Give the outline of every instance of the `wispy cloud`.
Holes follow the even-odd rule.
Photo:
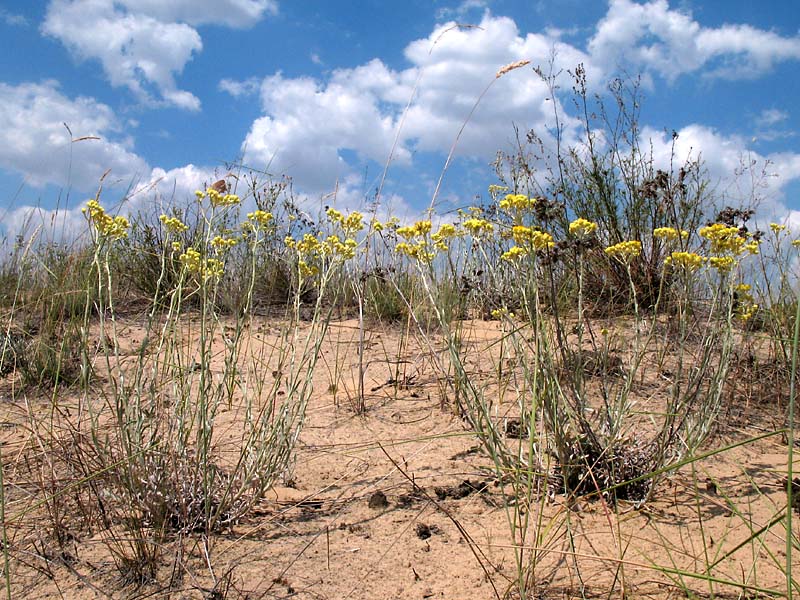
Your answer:
[[[12,13],[12,12],[2,8],[0,8],[0,18],[5,24],[10,26],[21,27],[29,25],[27,18],[23,15]]]
[[[218,85],[218,89],[227,93],[236,98],[253,95],[257,93],[260,87],[261,80],[255,77],[251,77],[241,81],[225,78],[220,81]]]

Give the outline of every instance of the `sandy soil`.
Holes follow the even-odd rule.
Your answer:
[[[12,377],[2,382],[2,436],[13,596],[29,598],[266,598],[355,599],[512,597],[516,570],[507,505],[513,504],[512,489],[499,484],[492,465],[454,408],[447,381],[435,362],[442,348],[398,327],[371,327],[366,340],[366,414],[356,415],[358,332],[356,321],[337,322],[329,332],[314,375],[315,389],[291,474],[273,488],[257,509],[228,532],[210,537],[191,536],[164,549],[165,562],[156,584],[125,585],[104,543],[103,531],[72,531],[70,556],[61,557],[48,533],[47,511],[31,479],[31,457],[37,453],[31,422],[49,410],[52,400],[40,392],[15,390]],[[758,436],[767,436],[683,467],[660,483],[651,501],[641,508],[622,502],[613,507],[600,499],[570,501],[558,494],[528,515],[541,523],[539,540],[531,532],[525,543],[541,548],[533,573],[538,598],[687,598],[684,586],[699,596],[740,597],[738,588],[675,574],[680,570],[702,573],[708,563],[716,563],[710,576],[748,586],[745,597],[770,597],[757,589],[785,589],[785,576],[776,565],[785,563],[785,531],[781,523],[768,526],[787,501],[780,482],[786,471],[787,445],[780,435],[768,435],[781,426],[783,399],[780,388],[757,385],[767,377],[751,372],[744,381],[733,376],[726,397],[728,406],[716,435],[705,445],[708,452]],[[496,323],[467,323],[466,347],[473,377],[489,384],[497,367],[499,329]],[[142,329],[133,322],[123,324],[121,347],[130,352],[142,341]],[[263,318],[249,332],[262,342],[274,334],[280,324]],[[637,389],[641,403],[658,402],[660,392],[656,381]],[[220,415],[220,436],[238,427],[236,408]],[[496,414],[502,420],[513,394],[507,389]],[[74,401],[66,394],[57,400],[66,410]],[[749,540],[752,531],[767,528],[756,540]]]

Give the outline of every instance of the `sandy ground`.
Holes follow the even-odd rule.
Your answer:
[[[318,599],[471,598],[514,597],[515,562],[507,506],[514,504],[513,489],[499,484],[492,464],[455,410],[446,381],[436,362],[442,348],[398,327],[371,327],[366,337],[366,413],[354,413],[357,384],[358,327],[353,320],[336,323],[328,333],[314,376],[314,392],[292,470],[247,517],[230,531],[207,538],[196,534],[164,548],[165,563],[157,583],[135,586],[124,583],[104,542],[104,531],[72,531],[69,556],[61,557],[48,533],[47,514],[32,480],[29,455],[36,454],[31,422],[48,411],[52,401],[43,392],[14,390],[11,376],[2,381],[3,438],[12,596],[30,598],[299,598]],[[538,527],[531,526],[526,544],[539,547],[537,564],[530,574],[538,598],[684,598],[689,590],[701,597],[770,597],[764,590],[785,588],[785,529],[781,523],[769,525],[787,502],[780,483],[786,469],[787,445],[780,435],[768,435],[781,426],[782,391],[763,374],[751,373],[743,380],[732,379],[718,433],[705,444],[707,452],[759,436],[765,437],[698,461],[664,478],[645,507],[635,507],[623,501],[612,507],[601,499],[569,501],[559,494],[525,512]],[[468,323],[465,345],[472,376],[490,386],[499,355],[497,323]],[[142,329],[133,323],[123,323],[121,342],[124,354],[141,342]],[[253,344],[273,337],[280,324],[263,318],[252,325]],[[219,416],[220,436],[241,426],[234,407]],[[711,563],[710,577],[747,586],[746,590],[679,574],[680,570],[702,574]],[[637,390],[642,403],[658,401],[657,381]],[[501,420],[513,394],[507,389],[496,413]],[[66,393],[58,402],[64,408],[75,402]],[[751,541],[751,531],[765,530]]]

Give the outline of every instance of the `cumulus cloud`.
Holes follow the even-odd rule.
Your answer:
[[[202,51],[202,39],[194,26],[208,24],[242,27],[251,26],[265,14],[277,12],[276,0],[179,0],[168,2],[161,0],[51,0],[41,29],[44,33],[60,40],[78,60],[99,60],[112,86],[129,88],[140,101],[149,104],[166,104],[193,111],[200,110],[200,99],[190,92],[179,89],[175,79],[196,53]]]
[[[71,99],[63,95],[55,81],[46,81],[39,83],[24,83],[16,86],[0,83],[0,168],[20,173],[34,186],[49,184],[64,186],[70,183],[80,189],[89,189],[97,185],[102,174],[111,169],[108,181],[119,180],[126,185],[150,170],[146,162],[129,148],[129,142],[120,138],[120,124],[111,108],[91,98],[81,97]],[[90,139],[72,142],[81,137]]]
[[[755,201],[758,210],[757,217],[762,224],[768,221],[784,222],[791,215],[786,206],[786,190],[790,183],[800,180],[800,154],[788,152],[761,154],[748,147],[747,140],[740,136],[723,134],[707,126],[696,124],[691,124],[679,130],[677,139],[673,141],[672,136],[647,127],[642,130],[642,139],[652,148],[656,166],[668,170],[671,164],[679,164],[688,159],[701,159],[710,179],[713,195],[723,204],[748,206]]]
[[[137,207],[144,202],[154,201],[160,204],[184,203],[188,198],[194,198],[194,192],[217,181],[225,173],[220,173],[212,168],[189,164],[184,166],[168,170],[159,167],[153,168],[148,177],[140,181],[131,191],[128,196],[129,204]]]
[[[495,80],[496,71],[506,64],[525,59],[545,66],[555,49],[556,69],[588,61],[586,54],[545,34],[521,34],[512,19],[485,14],[479,27],[461,28],[451,21],[435,28],[428,37],[409,43],[404,53],[411,66],[397,72],[376,59],[354,68],[336,70],[325,80],[283,77],[280,73],[263,79],[260,92],[263,115],[253,123],[243,145],[247,164],[290,174],[312,191],[331,189],[335,181],[349,174],[354,166],[345,159],[348,151],[383,165],[397,142],[392,160],[408,165],[415,151],[447,153],[468,117],[469,121],[458,143],[457,154],[487,160],[512,140],[514,123],[521,128],[538,127],[547,138],[545,125],[552,120],[553,106],[549,91],[529,66]],[[227,81],[220,84],[235,94],[248,89],[248,81],[235,85]],[[494,82],[475,112],[470,116],[476,101],[489,83]],[[568,137],[578,124],[565,116],[565,132]],[[407,114],[404,109],[414,97]]]
[[[780,61],[800,60],[800,36],[784,37],[774,32],[761,30],[748,25],[726,25],[716,28],[704,28],[687,13],[669,8],[668,0],[655,0],[641,4],[630,0],[610,0],[608,12],[598,24],[595,33],[589,41],[588,50],[595,64],[608,72],[612,72],[622,65],[648,73],[655,73],[668,80],[673,80],[683,74],[702,70],[705,76],[730,79],[752,78],[769,71]]]

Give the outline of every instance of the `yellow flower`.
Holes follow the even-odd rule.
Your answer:
[[[189,226],[183,223],[179,218],[175,217],[169,217],[163,213],[159,218],[163,225],[166,230],[170,233],[174,234],[178,234],[187,231],[189,228]]]
[[[378,220],[376,219],[372,219],[371,224],[371,228],[373,231],[380,232],[384,229],[384,225]]]
[[[769,225],[770,229],[777,235],[789,228],[785,225],[774,223],[770,223]]]
[[[741,253],[745,246],[746,238],[742,237],[738,228],[719,223],[701,228],[698,235],[709,240],[711,244],[711,252],[715,254],[721,254],[726,253],[737,254]]]
[[[435,242],[440,241],[454,237],[457,235],[457,230],[453,224],[442,224],[437,232],[432,235],[432,238]]]
[[[414,228],[416,236],[423,236],[431,231],[432,227],[432,224],[430,220],[422,220],[424,221],[419,221],[415,224]]]
[[[730,256],[725,256],[723,257],[709,257],[709,265],[717,270],[721,273],[729,273],[736,263],[735,259]]]
[[[416,237],[423,237],[432,230],[432,222],[428,220],[422,220],[424,221],[419,221],[412,226],[404,226],[396,229],[397,234],[406,239],[411,240]]]
[[[274,218],[274,216],[271,212],[267,212],[262,210],[257,210],[247,214],[247,218],[263,227],[268,225]]]
[[[569,232],[570,234],[580,238],[584,238],[595,232],[597,228],[597,223],[595,223],[583,218],[578,218],[570,223],[569,228]]]
[[[490,222],[484,219],[474,218],[466,219],[463,223],[464,228],[470,232],[473,236],[477,236],[483,233],[491,233],[495,227]]]
[[[510,249],[501,255],[501,259],[511,262],[517,261],[528,254],[528,251],[524,248],[520,246],[512,246]]]
[[[347,234],[353,234],[363,229],[363,216],[361,212],[354,211],[341,221],[342,227]]]
[[[88,214],[89,220],[100,235],[111,240],[116,240],[128,237],[129,221],[123,216],[110,217],[96,199],[88,200],[86,207],[82,209],[83,214]]]
[[[515,313],[512,312],[505,308],[501,308],[497,309],[493,309],[490,314],[494,319],[502,320],[503,318],[514,319]]]
[[[341,212],[333,208],[328,208],[326,213],[330,221],[335,222],[342,222],[343,216]]]
[[[664,260],[664,264],[667,266],[679,267],[684,269],[689,272],[693,272],[699,269],[704,264],[705,258],[695,253],[689,252],[674,252]]]
[[[299,272],[302,277],[310,277],[315,275],[319,273],[318,267],[309,265],[303,260],[298,260],[298,268]]]
[[[351,238],[345,239],[343,243],[337,235],[331,235],[326,239],[326,243],[322,250],[322,254],[335,254],[340,256],[345,260],[353,258],[355,255],[355,249],[357,246],[357,242]]]
[[[677,229],[670,227],[662,227],[654,229],[653,236],[657,238],[669,241],[674,241],[680,239],[687,239],[689,235],[688,231],[683,230],[679,231]]]
[[[503,185],[491,184],[488,188],[489,195],[494,198],[500,193],[508,191],[508,187]]]
[[[395,249],[399,254],[403,254],[422,263],[429,263],[433,261],[435,254],[429,250],[424,240],[414,244],[410,244],[406,242],[398,243]]]
[[[237,240],[232,238],[224,238],[220,236],[215,236],[211,241],[211,245],[216,253],[222,253],[232,248],[237,244]]]
[[[172,251],[174,252],[178,252],[182,249],[182,245],[181,243],[177,241],[173,241],[171,244]]]
[[[800,248],[800,239],[796,239],[791,242],[791,245],[796,248]]]
[[[206,194],[213,206],[218,207],[230,206],[231,205],[237,204],[241,201],[238,196],[234,194],[223,194],[216,189],[212,187],[206,190]]]
[[[207,280],[211,278],[219,278],[223,275],[224,267],[222,261],[215,259],[203,259],[198,251],[192,248],[188,248],[185,253],[179,255],[179,260],[186,270],[191,273],[199,275],[203,280]]]
[[[632,240],[630,241],[626,241],[610,246],[605,249],[605,253],[609,256],[615,258],[623,263],[627,263],[634,258],[640,255],[642,250],[642,245],[640,241],[636,240]]]
[[[753,240],[744,245],[744,249],[748,251],[752,255],[759,254],[759,243],[757,240]]]
[[[530,198],[522,194],[507,194],[504,199],[499,202],[500,209],[507,211],[512,211],[510,210],[519,211],[530,210],[535,206],[536,200],[535,198]]]

